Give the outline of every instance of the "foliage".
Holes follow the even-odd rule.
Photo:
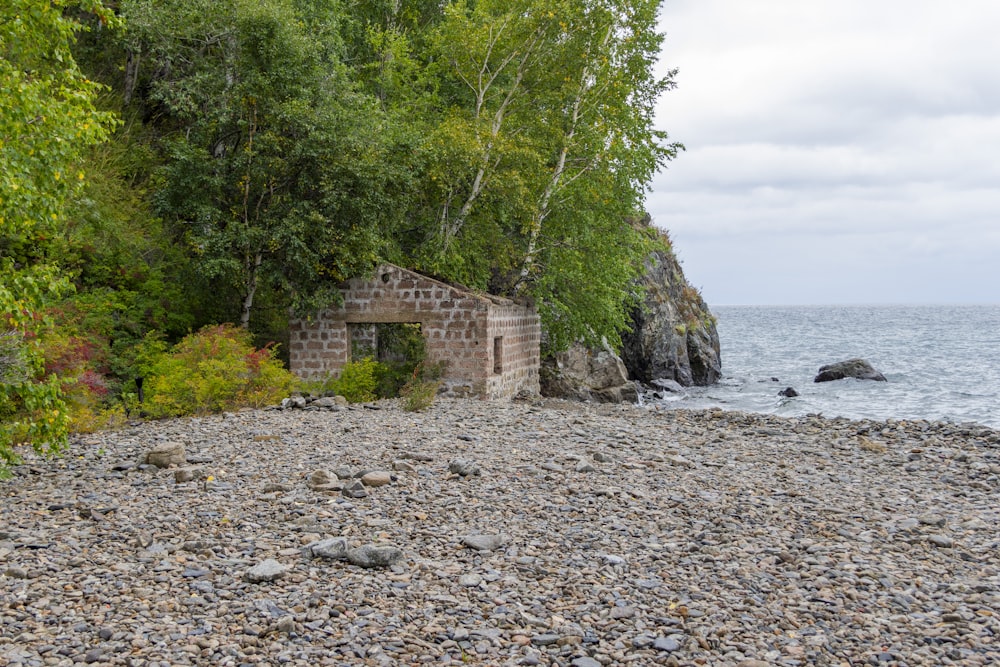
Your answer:
[[[377,396],[381,398],[392,398],[397,397],[416,369],[426,357],[425,342],[418,325],[402,323],[377,324],[377,340],[379,349],[375,351],[378,361],[375,372]]]
[[[254,350],[248,333],[229,325],[220,325],[205,328],[184,338],[168,352],[156,352],[158,345],[154,340],[147,343],[149,355],[141,363],[150,373],[144,384],[147,395],[142,407],[150,417],[166,417],[215,412],[243,407],[259,407],[276,402],[289,394],[295,379],[274,359],[275,351],[270,346]]]
[[[346,398],[349,402],[356,403],[370,402],[376,399],[376,388],[377,384],[376,375],[378,364],[370,357],[366,357],[358,361],[351,361],[345,364],[339,376],[329,383],[331,391]]]
[[[430,29],[423,55],[426,70],[436,75],[434,101],[421,142],[420,195],[413,198],[409,219],[417,220],[424,233],[411,250],[416,263],[429,272],[505,295],[534,297],[553,346],[560,348],[577,339],[618,343],[633,297],[627,285],[638,272],[647,250],[644,237],[625,220],[641,209],[650,177],[683,148],[652,127],[656,98],[674,86],[672,71],[662,78],[654,77],[653,67],[662,37],[655,31],[659,0],[457,0],[444,4],[441,19]]]
[[[63,15],[64,9],[76,7],[96,14],[104,24],[114,24],[114,16],[96,0],[9,0],[0,5],[0,312],[2,332],[15,339],[17,372],[6,374],[0,386],[0,473],[18,459],[12,446],[30,442],[36,450],[55,452],[65,443],[67,420],[57,377],[43,378],[37,346],[27,337],[35,321],[35,313],[53,296],[67,292],[69,284],[46,255],[51,240],[64,226],[67,203],[75,194],[86,177],[79,162],[86,147],[106,139],[114,121],[110,114],[95,110],[94,100],[100,88],[79,71],[70,49],[79,24]]]
[[[381,153],[374,100],[358,92],[337,56],[338,42],[328,26],[337,24],[335,6],[323,2],[301,3],[319,16],[304,16],[292,0],[159,1],[133,0],[122,5],[131,27],[127,40],[130,52],[146,54],[147,70],[138,77],[148,92],[142,103],[161,114],[166,162],[155,198],[156,210],[171,224],[195,260],[199,273],[214,285],[230,287],[236,299],[228,312],[247,328],[258,292],[264,285],[300,310],[329,302],[334,296],[333,284],[370,266],[377,258],[379,219],[394,208],[385,199],[392,190],[387,163]]]
[[[414,368],[410,378],[401,390],[400,395],[403,399],[402,406],[405,411],[415,412],[424,410],[430,407],[436,397],[441,386],[441,377],[443,373],[443,367],[439,364],[435,366],[427,366],[421,363]]]

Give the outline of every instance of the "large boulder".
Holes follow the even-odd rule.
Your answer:
[[[575,344],[568,349],[543,360],[540,376],[542,396],[607,403],[637,402],[638,392],[635,383],[630,380],[624,363],[613,351],[606,347],[592,349],[580,344]]]
[[[818,373],[813,380],[817,383],[832,381],[849,378],[887,382],[884,375],[873,367],[864,359],[856,358],[819,367]]]
[[[645,288],[645,300],[632,314],[632,331],[623,335],[623,348],[621,356],[632,378],[648,384],[660,379],[672,380],[683,386],[706,386],[716,383],[721,377],[720,345],[715,320],[699,292],[688,283],[665,233],[658,231],[657,247],[645,261],[645,272],[639,282]],[[637,223],[651,229],[647,215],[644,220]]]

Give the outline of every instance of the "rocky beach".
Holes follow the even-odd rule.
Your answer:
[[[990,665],[1000,660],[1000,433],[981,426],[915,421],[864,421],[559,402],[440,400],[424,413],[405,412],[393,401],[364,406],[248,411],[206,417],[131,424],[123,430],[84,436],[59,460],[29,456],[0,487],[0,665],[393,665],[438,664],[595,666],[600,665]]]

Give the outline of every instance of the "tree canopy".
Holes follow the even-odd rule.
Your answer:
[[[0,10],[0,376],[4,441],[45,438],[38,429],[57,428],[59,390],[125,397],[141,371],[140,340],[175,340],[192,328],[234,321],[262,341],[281,338],[291,311],[307,315],[336,297],[336,284],[387,260],[480,290],[535,300],[542,316],[547,345],[555,350],[577,339],[617,343],[636,295],[632,286],[650,242],[636,225],[650,180],[682,148],[653,126],[655,101],[673,87],[674,72],[653,73],[662,39],[655,26],[661,0],[160,0],[118,0],[114,14],[96,0],[8,0]]]
[[[113,17],[97,2],[40,2],[36,0],[8,0],[0,9],[0,318],[0,460],[14,460],[13,444],[30,441],[38,447],[58,447],[65,437],[65,414],[56,378],[39,379],[41,360],[38,349],[26,337],[47,300],[70,289],[69,283],[49,257],[52,240],[66,224],[66,210],[85,178],[84,152],[86,147],[106,139],[113,124],[112,115],[95,110],[94,99],[100,88],[77,68],[70,46],[80,25],[63,13],[74,6],[94,13],[105,26]]]

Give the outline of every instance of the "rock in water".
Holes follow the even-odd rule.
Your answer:
[[[155,446],[145,455],[143,463],[155,466],[161,468],[165,468],[175,466],[183,466],[186,462],[186,454],[184,444],[177,442],[164,442]]]
[[[781,396],[790,398],[799,396],[799,394],[793,387],[788,387],[778,392],[778,395]]]
[[[680,265],[670,248],[670,242],[665,233],[660,232],[657,247],[645,260],[645,273],[637,282],[645,288],[645,300],[632,313],[631,331],[622,335],[622,358],[632,379],[645,383],[658,379],[671,379],[684,386],[706,386],[716,383],[721,377],[720,345],[715,321],[700,293],[688,283]],[[649,215],[634,224],[652,230]]]
[[[820,368],[813,382],[817,383],[850,378],[887,382],[884,375],[873,367],[868,361],[858,358],[826,365]]]

